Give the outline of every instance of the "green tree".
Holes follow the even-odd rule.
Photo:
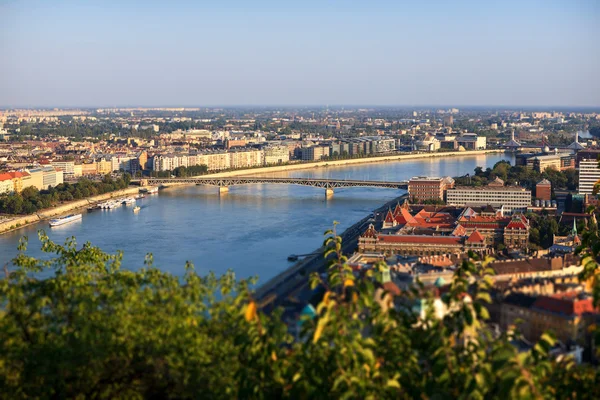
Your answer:
[[[135,272],[121,268],[122,254],[109,255],[88,243],[79,248],[72,237],[63,246],[52,243],[44,233],[39,233],[43,251],[56,256],[42,260],[25,255],[26,239],[21,244],[13,268],[0,283],[0,396],[7,398],[389,398],[595,398],[600,395],[598,369],[550,358],[549,350],[555,340],[546,333],[530,351],[520,352],[510,343],[519,333],[507,333],[495,338],[486,326],[492,281],[488,261],[474,258],[461,263],[442,300],[449,311],[442,319],[434,316],[432,294],[420,285],[408,290],[396,303],[377,281],[383,279],[387,266],[380,262],[361,279],[355,278],[342,251],[342,240],[334,230],[327,232],[325,256],[329,264],[328,276],[311,275],[310,284],[321,291],[314,313],[302,317],[297,340],[290,334],[279,309],[268,315],[262,312],[250,289],[253,280],[236,281],[233,274],[200,276],[188,262],[184,277],[175,277],[154,267],[149,254],[145,268]],[[588,278],[596,275],[595,254],[587,257],[586,272]],[[597,251],[598,235],[584,238]],[[424,314],[413,312],[415,303],[423,305]]]

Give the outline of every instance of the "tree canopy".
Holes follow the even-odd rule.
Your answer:
[[[92,181],[86,178],[82,178],[76,183],[62,183],[54,187],[41,191],[32,186],[25,188],[19,193],[6,194],[0,195],[0,213],[13,214],[31,214],[43,209],[52,207],[63,201],[69,201],[78,200],[93,196],[127,188],[131,179],[131,174],[125,173],[121,178],[114,179],[109,175],[104,176],[101,182]]]
[[[42,231],[39,235],[43,250],[53,257],[38,259],[26,255],[27,239],[22,240],[18,254],[0,284],[0,398],[265,398],[586,398],[600,397],[598,369],[576,365],[568,359],[556,360],[548,355],[554,338],[548,333],[529,351],[519,352],[511,343],[519,331],[494,335],[485,324],[492,283],[487,260],[467,259],[457,270],[443,301],[450,311],[441,320],[428,311],[423,317],[413,311],[410,300],[422,299],[428,305],[434,300],[419,285],[404,294],[407,306],[393,305],[391,296],[376,283],[384,265],[379,265],[363,279],[356,279],[341,250],[341,238],[329,230],[326,240],[329,275],[311,275],[310,284],[323,290],[314,314],[302,317],[296,337],[283,321],[281,309],[267,315],[261,311],[251,289],[254,280],[236,280],[233,274],[199,276],[189,262],[184,277],[176,277],[155,267],[149,254],[144,268],[134,272],[121,267],[122,253],[109,255],[88,243],[79,248],[72,237],[63,246],[52,242]],[[595,277],[597,253],[583,254],[586,278]],[[599,248],[597,231],[584,239]],[[466,292],[473,301],[464,301]]]

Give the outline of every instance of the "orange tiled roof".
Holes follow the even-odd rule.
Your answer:
[[[552,296],[539,296],[532,306],[534,307],[543,310],[568,316],[579,315],[586,313],[595,313],[599,312],[593,306],[592,298],[581,299],[577,298],[577,293],[571,292],[563,293]]]
[[[477,231],[479,230],[474,230],[471,234],[466,240],[467,242],[472,243],[481,243],[485,242],[485,238]]]

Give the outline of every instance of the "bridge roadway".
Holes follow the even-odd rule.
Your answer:
[[[218,178],[204,177],[174,178],[145,178],[138,181],[142,186],[153,185],[189,184],[218,186],[221,193],[228,192],[228,186],[250,184],[291,184],[315,187],[325,189],[327,196],[333,195],[333,189],[348,187],[374,187],[400,189],[407,189],[408,185],[407,181],[392,182],[388,181],[343,180],[337,179],[290,178],[254,177],[251,176],[247,177]]]

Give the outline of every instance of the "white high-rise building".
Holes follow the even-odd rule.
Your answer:
[[[579,163],[579,193],[584,194],[592,194],[594,186],[596,182],[600,181],[600,169],[598,166],[598,160],[581,160]]]

